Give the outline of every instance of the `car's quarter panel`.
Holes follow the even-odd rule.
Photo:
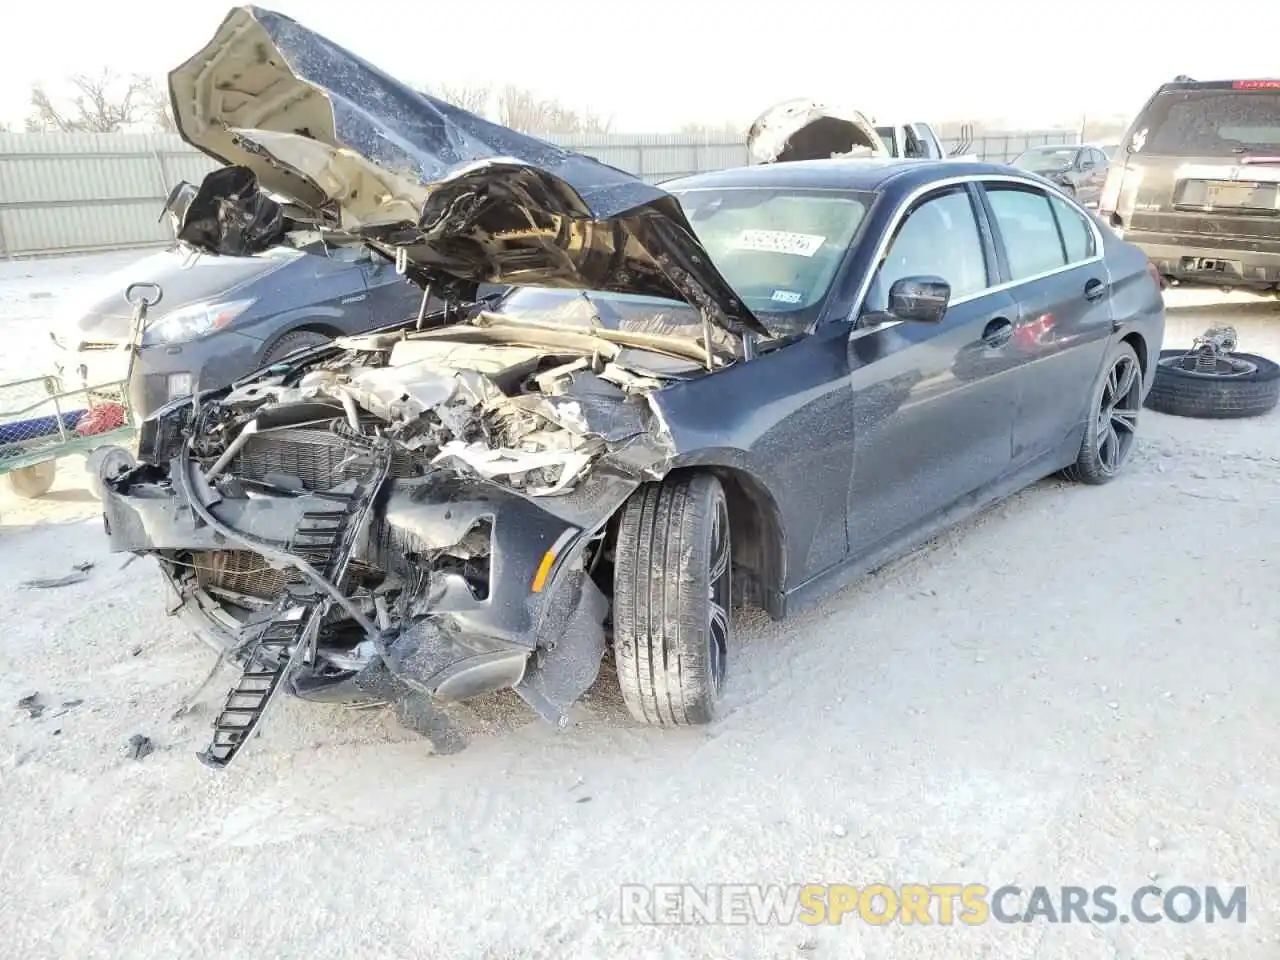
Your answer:
[[[670,434],[676,452],[669,467],[722,466],[745,472],[772,497],[779,512],[784,566],[781,587],[786,590],[840,562],[846,553],[845,502],[852,459],[853,430],[844,329],[830,324],[798,342],[711,375],[675,384],[653,394],[649,397]]]
[[[1160,287],[1151,274],[1151,263],[1139,247],[1118,238],[1105,227],[1102,231],[1104,243],[1104,255],[1111,281],[1110,298],[1115,327],[1111,341],[1127,338],[1134,342],[1144,369],[1144,394],[1150,389],[1155,377],[1157,359],[1162,348],[1166,321],[1164,300]]]
[[[368,329],[373,322],[365,283],[357,256],[359,249],[352,247],[334,247],[327,251],[319,250],[297,258],[285,269],[265,279],[257,293],[259,300],[238,326],[239,331],[262,342],[265,348],[289,330],[304,326],[353,333]]]
[[[1102,256],[1102,238],[1092,220],[1080,209],[1051,190],[994,180],[983,185],[988,215],[1001,250],[1009,293],[1017,303],[1014,335],[1009,347],[1011,362],[1020,368],[1013,426],[1013,468],[1017,468],[1061,447],[1083,416],[1114,327],[1111,303],[1111,279]]]

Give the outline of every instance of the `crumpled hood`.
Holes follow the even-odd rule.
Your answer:
[[[803,98],[784,101],[769,108],[756,119],[748,130],[748,151],[754,163],[767,163],[825,159],[837,156],[886,157],[890,155],[869,119],[857,110],[834,107]]]
[[[196,197],[183,200],[181,240],[217,253],[245,253],[279,241],[293,220],[312,216],[388,251],[402,250],[420,282],[466,282],[569,287],[651,295],[692,302],[725,329],[765,331],[712,264],[674,197],[622,171],[509,129],[409,88],[365,61],[283,15],[254,6],[234,7],[205,48],[168,75],[176,127],[185,141],[229,167],[209,174]],[[266,194],[282,196],[298,206],[283,208]]]

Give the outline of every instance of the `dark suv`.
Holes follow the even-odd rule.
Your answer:
[[[1162,275],[1172,282],[1280,291],[1280,79],[1199,82],[1183,78],[1161,86],[1140,112],[1118,148],[1099,205],[1099,215],[1117,231],[1144,250]]]

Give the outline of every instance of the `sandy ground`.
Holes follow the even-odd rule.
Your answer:
[[[197,763],[210,712],[170,719],[210,666],[210,654],[170,619],[152,566],[109,555],[80,470],[65,464],[55,493],[34,505],[0,498],[0,873],[2,953],[17,957],[151,957],[832,958],[1280,958],[1280,714],[1276,530],[1280,528],[1280,413],[1234,424],[1179,420],[1144,412],[1137,456],[1122,480],[1095,490],[1047,480],[786,625],[754,617],[740,627],[725,718],[709,730],[670,732],[632,726],[605,676],[562,734],[534,721],[511,696],[477,705],[478,738],[462,755],[439,758],[386,714],[282,702],[239,764],[219,776]],[[1248,885],[1247,923],[933,926],[631,926],[618,922],[621,883],[984,883],[1113,885],[1126,895],[1155,876],[1161,885]],[[8,342],[36,343],[67,304],[69,281],[128,261],[117,256],[0,265],[0,325]],[[1246,348],[1280,357],[1280,308],[1243,297],[1170,295],[1170,343],[1184,343],[1209,323],[1230,318]],[[53,591],[21,587],[22,579],[65,574],[76,561],[96,563],[85,582]],[[139,761],[125,756],[131,734],[153,737],[157,752]],[[35,720],[15,704],[37,690],[49,708]]]

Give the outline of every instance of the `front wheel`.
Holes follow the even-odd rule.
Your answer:
[[[1113,348],[1106,361],[1101,378],[1094,388],[1091,398],[1089,418],[1076,462],[1063,472],[1067,479],[1095,485],[1105,484],[1115,477],[1130,458],[1135,442],[1138,417],[1142,406],[1143,374],[1136,352],[1126,343],[1121,342]]]
[[[711,474],[691,474],[640,487],[622,508],[615,550],[613,618],[615,659],[622,696],[632,716],[642,722],[664,726],[708,724],[717,717],[731,637],[731,543],[727,502],[720,482]]]
[[[264,366],[277,362],[295,351],[305,348],[310,348],[328,342],[331,338],[317,332],[305,330],[295,330],[282,335],[268,350],[264,356],[262,362]]]

